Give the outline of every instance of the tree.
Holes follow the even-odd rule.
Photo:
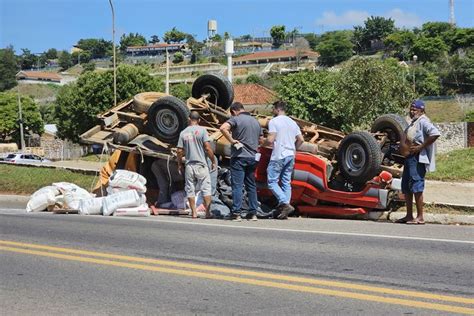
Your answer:
[[[264,82],[262,78],[259,75],[255,74],[250,74],[246,79],[246,83],[254,83],[262,85]]]
[[[171,30],[166,32],[163,37],[163,41],[164,41],[167,43],[181,43],[186,37],[186,33],[180,31],[175,27],[174,26]]]
[[[184,57],[183,53],[179,52],[175,52],[177,53],[174,53],[173,58],[173,63],[176,64],[180,63],[184,61]]]
[[[450,23],[446,22],[427,22],[422,25],[421,32],[424,36],[429,37],[441,37],[445,34],[448,33],[454,28]]]
[[[112,55],[113,51],[113,45],[111,41],[107,41],[102,39],[87,38],[89,39],[80,39],[76,45],[76,47],[84,51],[90,52],[92,59],[104,58]]]
[[[146,38],[142,35],[138,33],[131,33],[127,34],[123,34],[120,39],[120,50],[123,54],[126,51],[127,47],[134,46],[146,46],[147,42]]]
[[[354,38],[353,38],[356,48],[357,52],[365,52],[372,49],[372,43],[381,41],[390,34],[395,31],[395,27],[394,20],[378,16],[371,16],[364,21],[364,26],[354,26]]]
[[[186,42],[189,46],[191,46],[197,43],[196,39],[195,38],[192,34],[186,34],[185,38]]]
[[[37,63],[38,59],[36,55],[32,54],[29,49],[22,49],[22,54],[20,57],[20,65],[21,69],[31,69],[37,65]]]
[[[58,58],[58,52],[55,48],[51,48],[47,50],[44,54],[47,59],[54,59]]]
[[[380,115],[390,113],[402,113],[414,98],[414,93],[410,82],[406,81],[404,77],[404,69],[398,65],[397,61],[393,59],[389,59],[382,61],[371,58],[363,58],[359,57],[347,62],[338,74],[338,79],[336,82],[335,87],[338,92],[337,105],[335,110],[341,118],[341,129],[348,131],[363,128],[369,128],[373,121]]]
[[[225,31],[223,36],[224,42],[225,40],[229,40],[231,37],[230,33],[226,32]]]
[[[243,41],[249,41],[253,38],[252,37],[250,34],[247,34],[240,36],[240,39]]]
[[[62,70],[65,70],[72,66],[73,62],[72,64],[71,54],[68,51],[64,50],[60,53],[58,63]]]
[[[413,53],[418,56],[419,60],[423,62],[428,61],[433,61],[437,59],[443,53],[448,51],[448,47],[443,40],[439,37],[427,37],[422,35],[416,40],[413,46]]]
[[[353,46],[351,40],[351,31],[334,31],[332,32],[327,32],[322,35],[319,43],[316,49],[320,54],[320,56],[318,60],[320,64],[327,66],[332,66],[348,59],[353,55]]]
[[[388,51],[390,51],[391,55],[401,60],[410,60],[413,54],[412,47],[416,39],[416,35],[412,32],[408,30],[401,30],[393,33],[389,35],[384,39],[384,43]]]
[[[213,42],[222,42],[222,40],[223,40],[221,35],[217,34],[214,35],[214,36],[209,39]]]
[[[280,99],[288,103],[288,113],[299,118],[308,120],[330,127],[337,128],[340,126],[339,115],[336,111],[336,102],[338,94],[335,85],[337,74],[325,71],[312,72],[304,71],[281,77],[275,88]]]
[[[14,53],[13,47],[10,46],[4,49],[0,49],[0,92],[13,88],[17,84],[15,76],[18,70],[18,67],[16,57]]]
[[[286,36],[285,30],[285,26],[283,25],[274,25],[270,30],[270,34],[273,40],[273,46],[278,48],[279,47],[282,45],[284,40]]]
[[[452,53],[453,52],[461,48],[465,48],[474,47],[474,28],[458,28],[452,31],[449,44],[451,48]]]
[[[91,59],[92,57],[90,52],[88,51],[76,51],[71,54],[71,61],[75,66],[75,64],[79,64],[88,63]]]
[[[308,33],[310,34],[305,34],[304,37],[308,42],[310,47],[312,50],[316,50],[316,48],[319,43],[321,38],[317,35],[313,33]]]
[[[105,72],[86,72],[80,76],[76,82],[63,86],[58,93],[56,101],[55,111],[58,122],[58,135],[62,138],[67,138],[77,142],[79,135],[99,123],[96,117],[97,114],[113,106],[114,99],[113,90],[113,71],[110,70]],[[145,68],[122,64],[117,67],[117,101],[121,102],[132,98],[135,94],[146,91],[163,91],[163,84],[160,78],[150,76]]]
[[[3,117],[0,121],[0,140],[5,141],[10,137],[17,141],[20,139],[19,127],[18,104],[18,98],[17,93],[11,92],[0,92],[0,117]],[[44,126],[39,110],[32,98],[25,96],[21,96],[23,126],[25,130],[34,133],[40,134],[43,132]]]
[[[301,37],[299,37],[295,39],[293,44],[296,51],[296,62],[297,66],[299,66],[302,55],[310,49],[309,43],[308,42],[305,38]]]
[[[150,44],[155,44],[160,42],[160,38],[156,35],[152,35],[150,40],[149,41]]]
[[[186,101],[190,96],[191,98],[191,87],[189,84],[183,83],[178,83],[180,84],[173,85],[171,86],[170,91],[171,95],[172,95],[184,101]]]

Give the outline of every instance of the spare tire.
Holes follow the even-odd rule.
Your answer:
[[[234,98],[234,92],[233,87],[230,81],[225,77],[221,75],[215,74],[206,74],[197,78],[194,82],[192,88],[192,97],[196,98],[200,98],[203,94],[210,94],[208,101],[224,109],[228,109],[232,103]]]
[[[404,118],[399,115],[395,114],[387,114],[379,117],[375,120],[371,127],[371,133],[381,132],[385,132],[390,141],[393,143],[400,141],[401,137],[408,126],[408,124]]]
[[[404,159],[401,150],[400,143],[399,143],[405,131],[408,126],[408,122],[404,118],[399,115],[395,114],[387,114],[381,116],[374,121],[371,128],[371,132],[375,133],[380,132],[385,133],[389,141],[382,144],[382,150],[384,157],[390,161],[394,161],[398,163],[403,163]]]
[[[138,94],[134,96],[133,101],[133,110],[138,113],[147,113],[151,105],[156,101],[161,98],[165,96],[167,96],[167,94],[160,92],[144,92]]]
[[[148,111],[148,120],[147,125],[155,137],[164,142],[175,145],[178,141],[180,132],[188,126],[188,119],[190,112],[188,108],[184,102],[177,98],[172,96],[165,96],[153,103]]]
[[[362,184],[373,178],[374,176],[378,175],[381,169],[382,157],[381,151],[378,143],[374,137],[370,133],[362,131],[357,131],[346,136],[339,145],[338,152],[338,160],[339,170],[346,179],[354,183]]]

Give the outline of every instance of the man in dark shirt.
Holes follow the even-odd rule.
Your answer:
[[[243,196],[243,186],[245,185],[249,202],[249,210],[252,220],[257,220],[256,214],[258,206],[255,177],[255,171],[258,163],[256,156],[262,131],[260,125],[257,120],[246,111],[241,103],[237,102],[231,105],[230,110],[232,117],[219,128],[226,139],[232,144],[231,151],[231,163],[232,195],[233,201],[232,214],[235,221],[241,221],[241,211]]]

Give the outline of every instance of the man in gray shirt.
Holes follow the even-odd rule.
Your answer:
[[[258,149],[260,137],[262,136],[262,130],[258,121],[247,112],[241,103],[237,102],[231,105],[230,110],[232,117],[220,127],[220,131],[232,145],[231,150],[231,163],[232,195],[233,201],[232,214],[235,221],[241,221],[241,211],[243,196],[243,186],[245,185],[249,202],[249,210],[252,220],[257,220],[256,214],[258,206],[255,177],[255,171],[258,163],[256,156]]]
[[[211,190],[211,179],[207,163],[206,154],[212,163],[212,171],[216,168],[214,154],[210,145],[210,140],[207,131],[204,127],[199,126],[200,115],[194,111],[190,113],[189,122],[189,126],[180,133],[177,148],[178,168],[183,174],[183,155],[185,158],[185,166],[184,170],[185,180],[185,189],[192,213],[192,218],[197,218],[195,195],[196,191],[200,190],[203,197],[206,214],[206,218],[210,218]]]

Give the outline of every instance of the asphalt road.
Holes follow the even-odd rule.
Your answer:
[[[291,219],[287,221],[261,220],[257,222],[244,221],[240,223],[216,220],[196,220],[163,216],[150,218],[127,218],[48,214],[26,214],[10,210],[0,210],[0,291],[1,313],[5,315],[149,314],[170,315],[236,314],[281,315],[344,315],[393,315],[474,314],[474,238],[474,227],[435,225],[415,226],[347,220]]]

